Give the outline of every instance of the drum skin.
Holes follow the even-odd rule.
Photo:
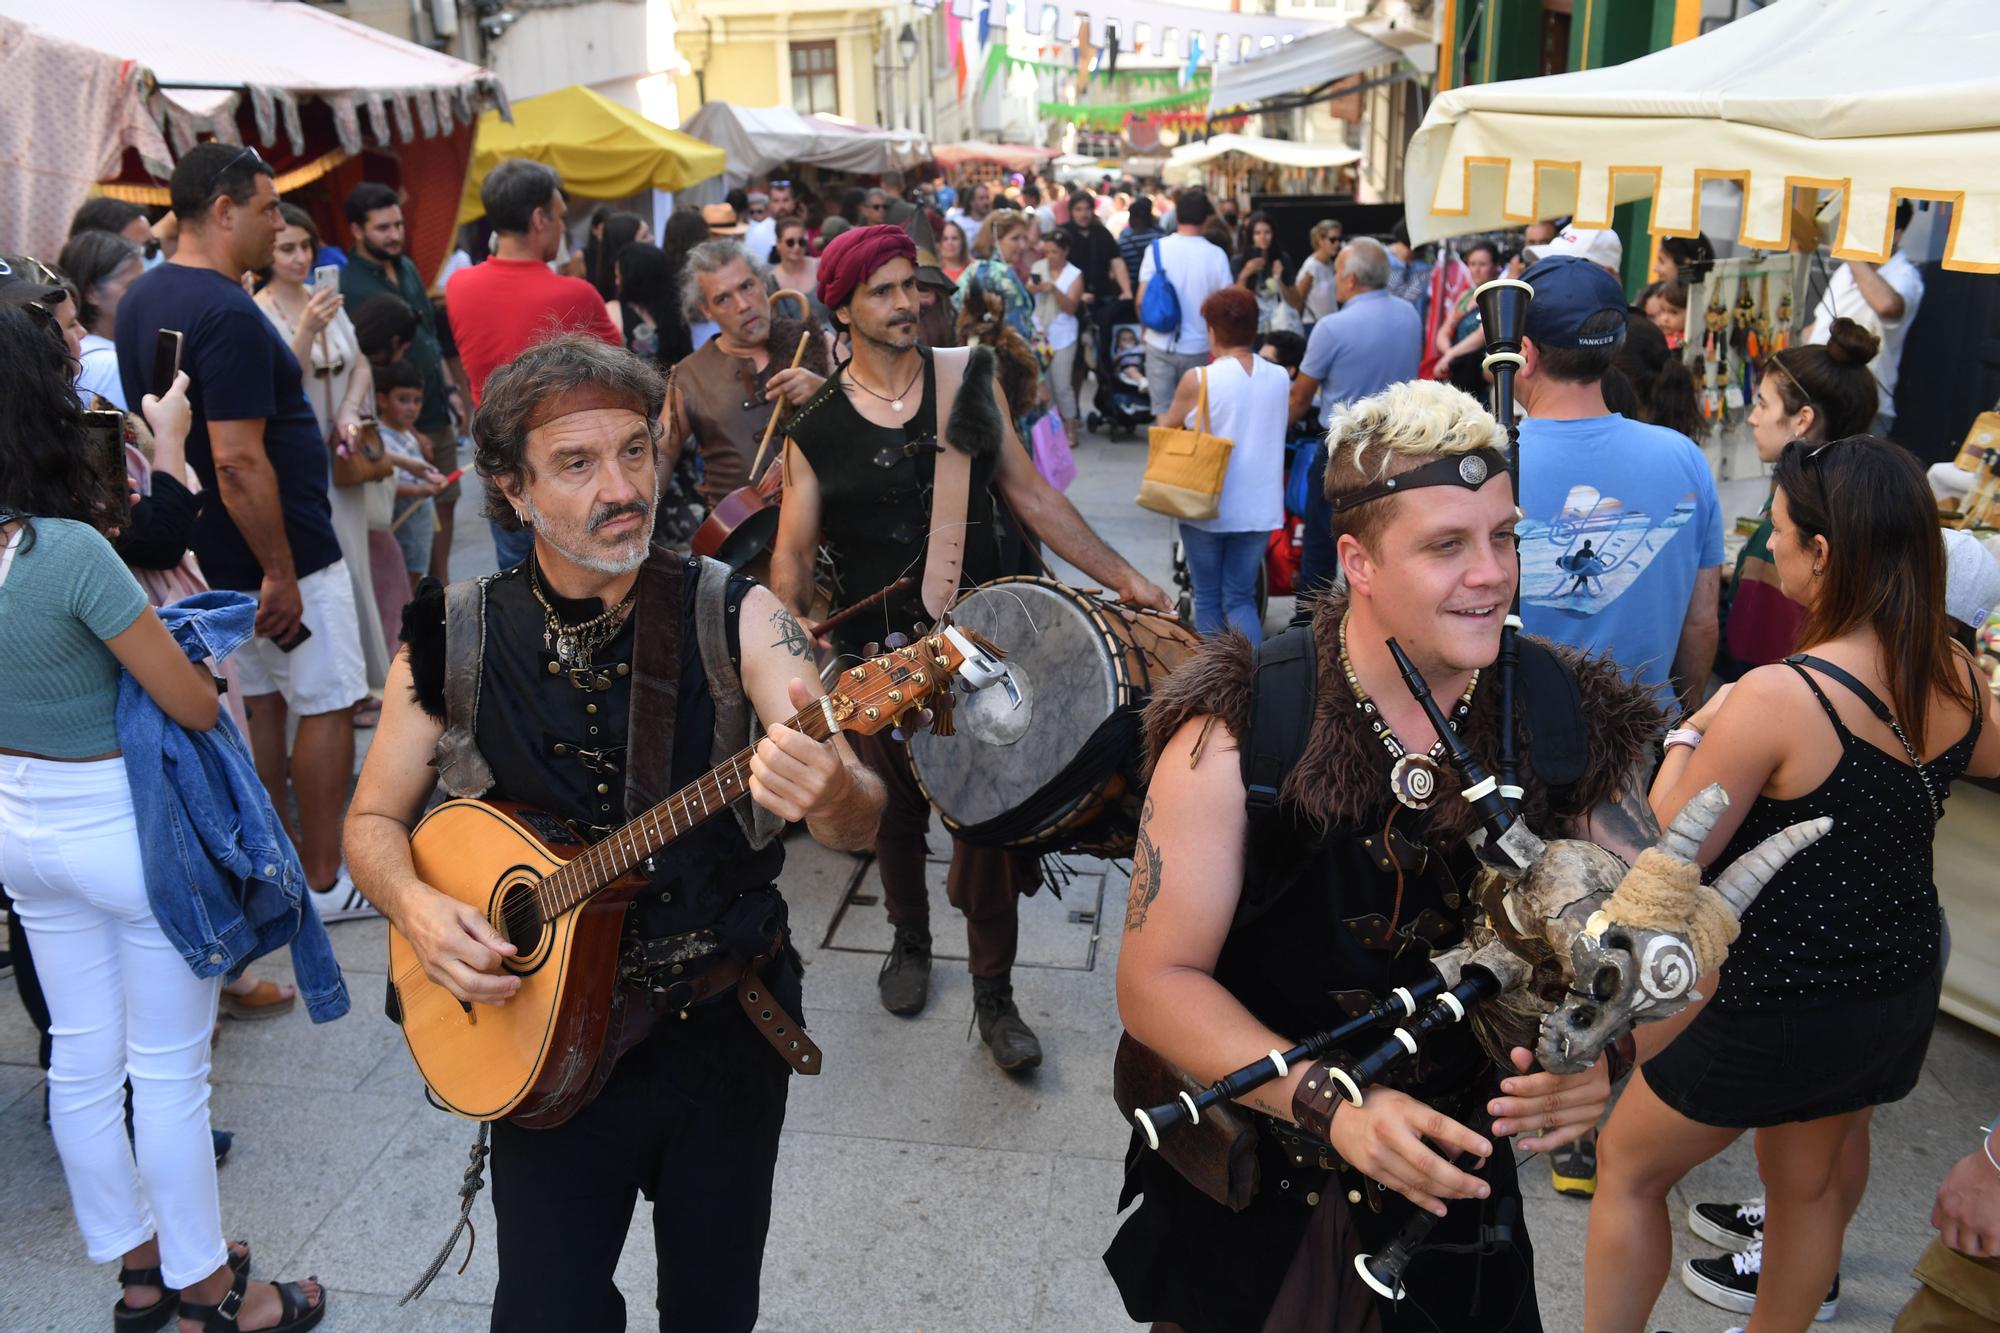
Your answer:
[[[1118,710],[1143,707],[1158,679],[1199,651],[1200,639],[1171,617],[1139,612],[1046,579],[1022,576],[996,580],[973,587],[956,602],[950,618],[1006,648],[1006,666],[1021,698],[1018,708],[998,684],[958,701],[955,735],[940,738],[924,731],[910,740],[912,761],[919,783],[953,833],[1014,811],[1058,778],[1098,728]],[[1140,795],[1117,770],[1101,780],[1067,791],[1038,825],[1004,844],[1025,850],[1064,851],[1119,857],[1132,853]],[[1136,770],[1136,754],[1120,770]]]

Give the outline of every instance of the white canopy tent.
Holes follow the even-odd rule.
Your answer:
[[[849,173],[866,174],[909,169],[930,159],[930,144],[920,135],[906,130],[884,130],[825,115],[803,116],[788,107],[743,108],[726,102],[708,102],[682,125],[682,132],[724,149],[729,159],[725,173],[682,192],[679,197],[690,202],[720,200],[725,192],[786,163],[808,164]]]
[[[1694,235],[1704,180],[1735,180],[1745,192],[1740,243],[1764,250],[1790,243],[1793,186],[1843,195],[1836,258],[1886,261],[1896,205],[1901,197],[1955,204],[1943,262],[1946,268],[1999,273],[2000,269],[2000,97],[2000,7],[1987,0],[1925,0],[1921,5],[1869,0],[1784,0],[1679,46],[1603,69],[1455,89],[1438,96],[1407,151],[1408,230],[1415,242],[1572,214],[1578,227],[1607,227],[1615,205],[1651,195],[1656,233]]]
[[[1406,53],[1355,28],[1344,25],[1291,40],[1251,61],[1217,66],[1211,86],[1210,109],[1212,115],[1228,108],[1255,105],[1276,97],[1303,92],[1369,69],[1396,64]]]
[[[1362,155],[1359,150],[1336,144],[1313,144],[1228,133],[1175,148],[1170,155],[1164,173],[1170,183],[1200,179],[1204,168],[1231,153],[1240,153],[1250,158],[1277,166],[1306,170],[1340,168],[1358,161]]]

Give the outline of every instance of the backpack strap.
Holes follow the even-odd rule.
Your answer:
[[[737,665],[728,650],[728,617],[735,611],[728,603],[729,567],[705,556],[699,560],[695,613],[697,642],[715,715],[715,730],[710,762],[719,764],[749,745],[753,734],[762,730],[756,715],[745,694]],[[784,822],[753,800],[734,803],[731,809],[752,849],[767,845],[781,830]]]
[[[1251,693],[1247,734],[1241,740],[1239,750],[1247,807],[1254,820],[1277,811],[1284,782],[1303,753],[1310,734],[1316,699],[1317,654],[1310,623],[1294,625],[1253,649]]]
[[[1589,738],[1580,686],[1567,664],[1547,643],[1523,634],[1517,634],[1516,690],[1530,726],[1531,744],[1523,747],[1528,764],[1547,788],[1568,788],[1583,779],[1589,764]]]
[[[444,692],[447,725],[435,748],[435,763],[441,785],[454,798],[481,795],[494,785],[494,774],[476,745],[475,729],[485,647],[487,586],[494,575],[451,583],[445,590],[446,614]]]

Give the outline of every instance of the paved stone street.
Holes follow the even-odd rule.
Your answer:
[[[1111,1056],[1119,1030],[1113,992],[1125,868],[1080,860],[1061,900],[1045,892],[1023,903],[1020,1004],[1048,1051],[1039,1073],[1013,1080],[993,1069],[971,1028],[971,987],[959,965],[941,960],[927,1013],[911,1021],[881,1011],[873,984],[887,935],[872,864],[792,837],[784,883],[807,970],[807,1016],[829,1064],[824,1076],[793,1081],[765,1271],[762,1328],[798,1333],[1091,1331],[1132,1328],[1098,1257],[1113,1234],[1127,1133],[1110,1101]],[[356,1006],[343,1021],[315,1030],[301,1010],[265,1024],[225,1023],[215,1054],[213,1122],[238,1136],[221,1181],[227,1234],[253,1239],[259,1276],[318,1274],[333,1292],[327,1330],[484,1329],[496,1268],[487,1195],[475,1213],[479,1239],[464,1276],[447,1267],[423,1301],[399,1311],[395,1303],[449,1231],[472,1127],[429,1108],[397,1031],[382,1017],[386,927],[375,921],[331,928]],[[1870,1193],[1849,1235],[1837,1329],[1885,1330],[1912,1285],[1906,1272],[1925,1242],[1935,1185],[2000,1105],[2000,1041],[1945,1017],[1915,1095],[1877,1115]],[[112,1268],[86,1264],[43,1115],[34,1034],[10,986],[0,986],[0,1156],[9,1206],[0,1212],[0,1331],[97,1329],[116,1294]],[[1132,505],[1145,448],[1093,440],[1080,449],[1074,499],[1107,539],[1165,582],[1170,524]],[[1579,1329],[1586,1204],[1552,1195],[1545,1169],[1524,1168],[1545,1323],[1552,1332]],[[2000,800],[1970,789],[1951,800],[1939,876],[1992,874]],[[1688,1198],[1732,1198],[1757,1189],[1747,1142],[1696,1174],[1676,1199],[1677,1259],[1708,1253],[1680,1225]],[[634,1327],[652,1327],[653,1247],[643,1203],[618,1271]],[[1696,1301],[1670,1280],[1654,1322],[1680,1333],[1715,1333],[1740,1320]],[[490,545],[464,504],[454,566],[460,577],[491,567]],[[934,865],[939,952],[963,954],[963,941]],[[286,975],[282,955],[258,969]]]

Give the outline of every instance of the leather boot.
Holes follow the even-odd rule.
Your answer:
[[[987,1044],[995,1064],[1007,1072],[1020,1072],[1033,1069],[1041,1063],[1042,1051],[1038,1039],[1022,1018],[1014,1001],[1010,977],[996,978],[973,977],[977,1025],[982,1041]]]
[[[893,942],[878,977],[878,994],[885,1009],[894,1014],[909,1016],[920,1013],[926,1004],[932,961],[932,940],[927,927],[900,926],[896,928]]]

